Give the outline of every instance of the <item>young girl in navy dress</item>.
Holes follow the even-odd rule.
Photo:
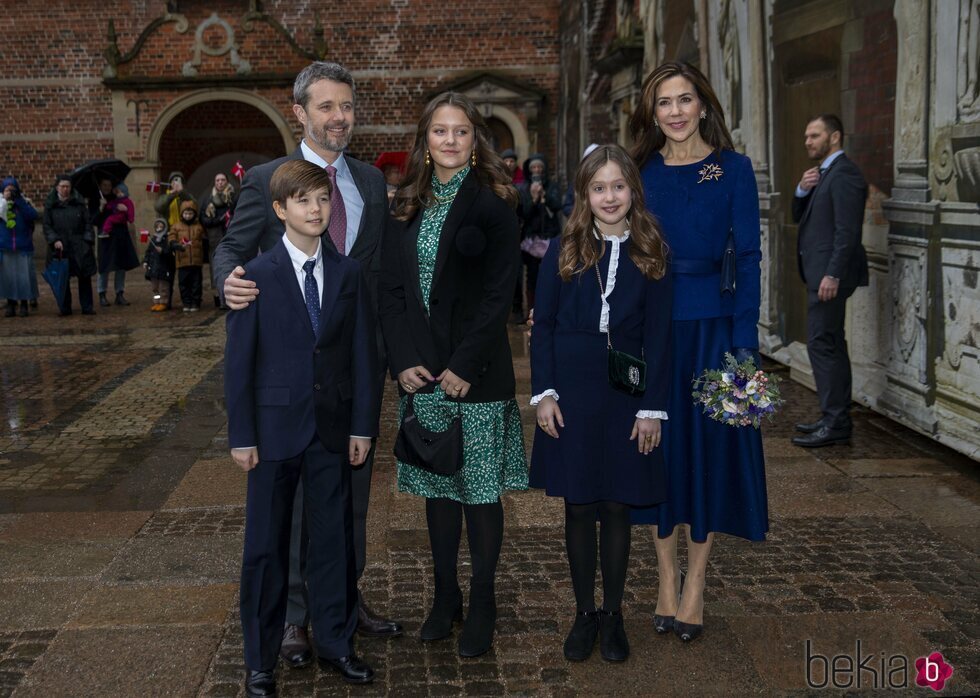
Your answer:
[[[666,419],[670,365],[671,287],[664,240],[653,217],[645,209],[638,168],[621,147],[611,145],[599,147],[582,161],[575,179],[575,205],[561,238],[553,240],[542,262],[536,292],[535,323],[531,338],[532,405],[536,405],[537,423],[532,454],[531,485],[565,499],[566,545],[578,613],[564,645],[565,657],[576,662],[589,658],[598,635],[603,659],[622,662],[630,654],[621,609],[630,548],[630,507],[655,505],[665,499],[664,462],[660,446],[661,420]],[[646,390],[635,397],[610,386],[608,371],[608,346],[646,361]],[[597,551],[596,522],[600,523],[599,552],[603,583],[603,605],[597,611],[594,599]]]

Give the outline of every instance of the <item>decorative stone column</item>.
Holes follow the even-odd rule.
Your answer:
[[[932,199],[928,176],[930,81],[931,66],[930,41],[932,2],[920,0],[896,0],[894,10],[898,35],[898,66],[895,107],[895,182],[890,199],[883,202],[883,211],[890,224],[888,236],[888,252],[891,307],[879,309],[890,317],[888,334],[890,339],[886,365],[886,385],[877,407],[893,418],[929,434],[936,433],[936,416],[931,404],[934,381],[932,358],[935,354],[934,339],[929,327],[933,301],[931,292],[936,248],[935,227],[939,220],[939,204]]]
[[[897,200],[925,202],[931,199],[928,178],[928,144],[927,121],[929,93],[931,2],[920,0],[895,0],[894,13],[899,37],[897,82],[896,86],[894,159],[896,164],[896,174],[892,197]]]

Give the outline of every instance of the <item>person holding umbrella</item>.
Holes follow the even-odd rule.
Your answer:
[[[0,184],[3,202],[0,206],[0,286],[0,296],[7,297],[6,317],[12,317],[17,314],[17,305],[19,300],[20,308],[19,313],[21,317],[27,317],[29,301],[37,299],[38,293],[36,280],[31,271],[33,267],[33,230],[38,214],[29,200],[22,195],[18,182],[14,177],[7,177]]]
[[[45,204],[43,218],[43,231],[48,244],[47,259],[49,265],[53,259],[67,259],[69,275],[77,278],[79,303],[83,315],[95,315],[91,280],[97,271],[92,228],[90,228],[84,199],[73,187],[69,175],[58,175],[55,186],[48,195]],[[66,284],[64,295],[59,304],[61,316],[72,315],[72,298],[70,285]]]

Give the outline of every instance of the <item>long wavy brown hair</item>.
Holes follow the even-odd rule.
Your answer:
[[[631,192],[631,206],[627,216],[630,235],[629,256],[644,276],[651,279],[661,279],[666,272],[667,258],[667,246],[656,219],[645,207],[639,169],[624,149],[617,145],[605,145],[597,148],[581,162],[575,176],[574,186],[575,204],[562,234],[558,265],[561,278],[566,281],[596,265],[605,252],[605,240],[596,238],[594,217],[590,204],[589,187],[598,170],[610,162],[618,165]]]
[[[666,137],[662,129],[655,125],[657,92],[664,81],[680,75],[692,83],[707,117],[699,121],[699,131],[703,140],[716,152],[734,149],[732,139],[725,122],[724,112],[717,97],[705,75],[693,65],[683,62],[666,62],[654,69],[644,81],[639,102],[630,119],[629,126],[634,143],[631,154],[639,167],[643,166],[653,153],[660,151],[666,143]]]
[[[420,117],[414,144],[409,157],[405,175],[400,186],[394,196],[392,212],[395,218],[402,221],[410,220],[418,210],[435,203],[431,185],[433,165],[425,163],[427,148],[427,136],[435,111],[441,106],[452,106],[461,109],[473,126],[475,138],[476,165],[473,169],[479,182],[515,208],[518,203],[518,195],[511,183],[512,178],[502,160],[490,145],[488,128],[478,109],[467,96],[454,92],[445,92],[435,97],[427,104]]]

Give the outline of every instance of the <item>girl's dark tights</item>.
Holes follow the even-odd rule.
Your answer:
[[[603,587],[603,609],[618,612],[622,602],[628,565],[631,539],[630,506],[616,502],[603,501],[587,504],[565,504],[565,530],[566,546],[578,612],[595,609],[595,584],[597,549],[596,523],[598,519],[600,528],[598,549],[602,573]]]
[[[457,571],[458,550],[462,531],[462,520],[465,513],[472,566],[472,576],[474,583],[493,584],[503,536],[503,512],[500,500],[489,504],[463,504],[447,498],[426,498],[426,517],[435,573],[436,591],[451,591],[458,588]]]

